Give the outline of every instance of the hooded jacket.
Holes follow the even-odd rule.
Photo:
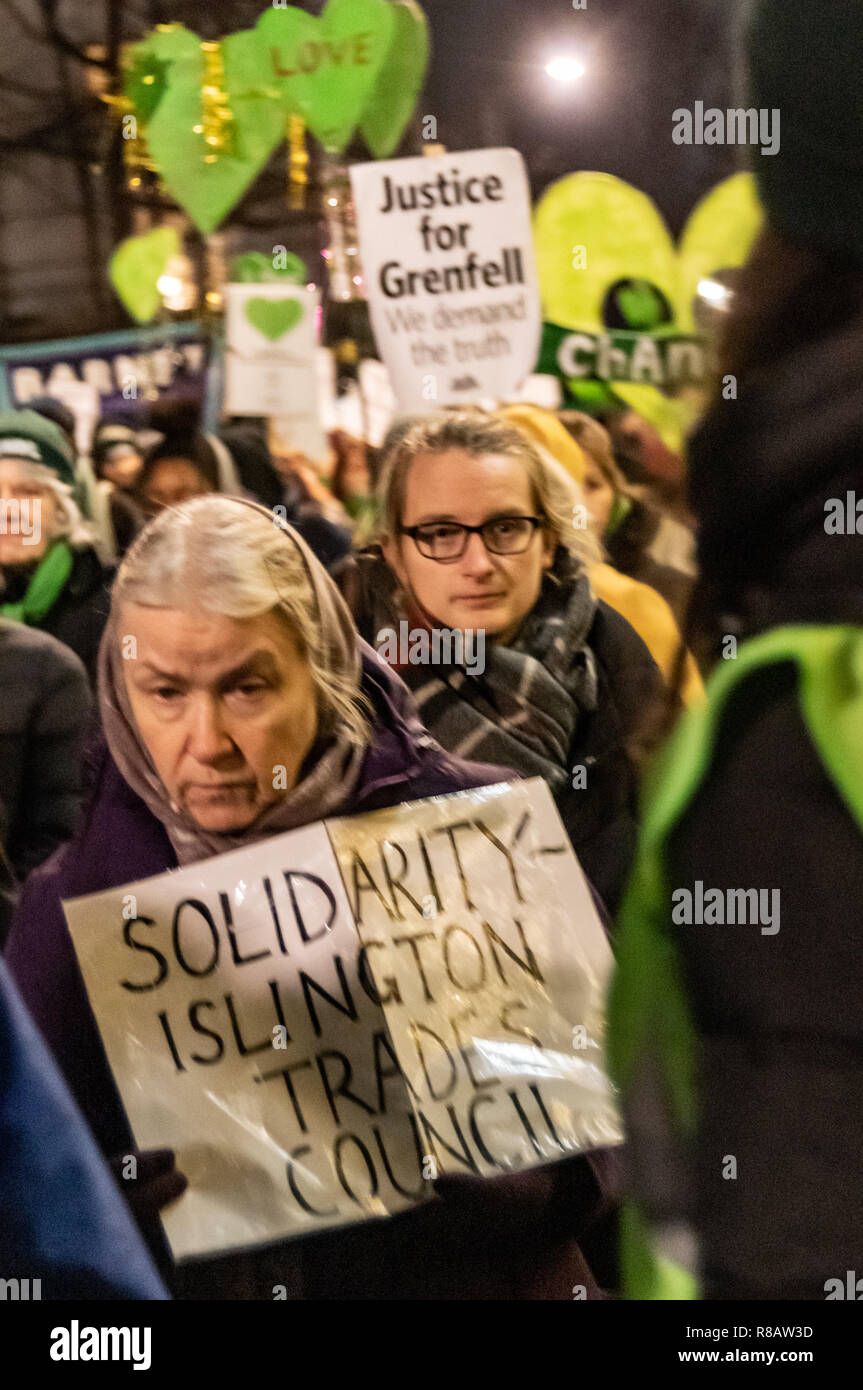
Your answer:
[[[727,699],[714,743],[701,751],[707,765],[697,793],[664,847],[668,883],[676,888],[752,889],[777,893],[782,916],[770,926],[698,924],[673,928],[697,1039],[698,1117],[693,1151],[669,1153],[650,1106],[632,1105],[629,1126],[639,1195],[654,1217],[673,1224],[687,1216],[699,1232],[704,1297],[723,1299],[824,1299],[827,1282],[858,1266],[863,1237],[860,1201],[863,1010],[858,986],[863,892],[863,837],[815,747],[802,711],[795,663],[785,660],[753,672]],[[701,561],[719,610],[742,639],[792,625],[863,627],[860,537],[826,530],[833,503],[859,488],[863,406],[859,377],[861,326],[858,321],[787,354],[770,369],[751,374],[734,403],[715,407],[691,443],[691,494],[700,522]],[[734,1157],[739,1181],[728,1180],[727,1158]]]
[[[574,1240],[601,1213],[603,1182],[612,1162],[599,1153],[594,1159],[579,1158],[511,1178],[451,1181],[452,1198],[397,1218],[273,1247],[269,1253],[194,1263],[175,1272],[176,1287],[192,1297],[273,1297],[272,1286],[285,1285],[290,1297],[381,1298],[404,1297],[571,1297],[574,1283],[597,1291]],[[159,874],[178,864],[163,826],[124,782],[103,743],[95,749],[93,788],[75,839],[29,879],[12,926],[7,951],[7,964],[107,1157],[129,1150],[130,1134],[92,1016],[60,901]],[[373,734],[355,790],[339,814],[350,815],[509,779],[513,774],[501,768],[466,763],[445,753],[427,734],[414,736],[409,693],[400,681],[370,654],[364,655],[362,688],[374,710]],[[238,1295],[237,1270],[244,1264],[245,1293]]]

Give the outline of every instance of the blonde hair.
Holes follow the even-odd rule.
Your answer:
[[[628,484],[614,458],[610,434],[604,427],[587,414],[574,410],[558,411],[558,418],[560,422],[582,450],[598,468],[617,495],[630,495]]]
[[[563,467],[545,450],[532,443],[518,430],[490,414],[477,410],[452,412],[428,417],[413,425],[385,456],[377,491],[380,515],[380,540],[397,540],[403,522],[407,477],[411,465],[417,457],[459,450],[477,458],[493,455],[516,459],[524,466],[530,483],[534,507],[559,543],[585,565],[601,558],[598,544],[589,531],[575,519],[583,515],[583,497],[580,489]]]
[[[122,562],[113,587],[110,620],[115,637],[120,606],[127,602],[158,608],[198,609],[236,619],[253,618],[275,610],[292,631],[311,672],[324,732],[339,730],[355,746],[368,742],[367,704],[360,690],[356,633],[346,608],[327,574],[287,524],[253,504],[209,495],[165,510],[146,527]]]

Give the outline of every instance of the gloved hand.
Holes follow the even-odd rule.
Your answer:
[[[132,1149],[125,1153],[114,1156],[109,1161],[109,1165],[138,1222],[155,1218],[161,1210],[179,1197],[188,1187],[188,1179],[175,1168],[175,1152],[170,1149],[139,1151]],[[129,1159],[135,1159],[135,1177],[130,1172]]]

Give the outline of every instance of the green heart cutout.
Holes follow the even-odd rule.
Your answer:
[[[654,284],[672,305],[677,303],[678,266],[675,246],[660,213],[648,196],[612,175],[582,171],[565,177],[552,185],[541,198],[534,212],[534,233],[544,318],[564,327],[598,333],[603,328],[603,306],[606,293],[615,282],[626,277]],[[586,253],[586,267],[575,251],[582,246]]]
[[[194,59],[199,51],[200,39],[183,25],[170,25],[155,30],[143,40],[127,48],[124,64],[124,94],[131,102],[140,125],[145,129],[154,114],[165,91],[171,64],[182,59]]]
[[[381,70],[362,118],[361,133],[371,153],[378,159],[388,158],[396,149],[415,108],[426,70],[429,54],[429,32],[425,16],[414,0],[395,0],[393,6],[395,23],[393,36],[386,62]]]
[[[298,324],[304,316],[304,304],[296,298],[278,299],[255,297],[248,300],[244,307],[245,317],[256,330],[271,341],[277,341]]]
[[[694,331],[693,303],[700,280],[724,269],[734,269],[743,265],[763,224],[763,212],[758,199],[754,176],[741,172],[722,181],[699,202],[688,219],[682,235],[679,252],[680,272],[679,310],[678,319],[683,332]]]
[[[533,219],[536,256],[545,320],[572,330],[599,334],[603,329],[602,311],[606,293],[615,282],[624,278],[644,281],[660,290],[673,308],[673,322],[656,328],[656,336],[694,332],[692,301],[699,279],[743,264],[763,220],[752,174],[738,174],[722,182],[704,198],[689,217],[678,250],[658,209],[644,193],[610,175],[580,171],[554,183],[538,202]],[[614,382],[613,393],[653,424],[671,448],[679,449],[695,412],[686,398],[669,398],[650,384]],[[573,252],[582,245],[586,251],[586,266]],[[630,306],[634,312],[643,307],[637,293]]]
[[[180,254],[181,244],[177,230],[172,227],[159,227],[145,234],[128,238],[121,242],[111,257],[108,270],[110,281],[127,311],[141,324],[153,319],[161,306],[162,298],[158,288],[158,280],[164,273],[171,258]]]
[[[367,108],[390,51],[396,27],[396,10],[389,0],[330,0],[319,19],[293,7],[281,9],[268,8],[259,18],[256,29],[268,53],[268,78],[281,90],[285,111],[302,115],[311,131],[329,152],[343,151]]]
[[[147,128],[148,148],[166,189],[204,235],[209,234],[224,220],[262,169],[283,136],[284,114],[266,83],[266,57],[256,30],[247,30],[228,36],[223,43],[225,89],[234,119],[229,129],[230,146],[212,163],[205,162],[206,148],[201,135],[193,130],[201,121],[201,91],[203,66],[199,47],[195,59],[185,58],[172,64],[164,94]]]

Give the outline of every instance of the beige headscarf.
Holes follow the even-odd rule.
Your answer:
[[[247,829],[237,833],[215,833],[202,829],[172,801],[155,768],[135,722],[122,676],[122,661],[113,612],[100,644],[98,679],[98,697],[102,726],[112,756],[125,781],[164,825],[181,865],[199,861],[338,813],[357,782],[367,745],[354,745],[338,727],[324,744],[312,749],[313,764],[297,786],[264,811]],[[316,619],[324,635],[320,660],[326,671],[349,680],[359,691],[361,676],[360,640],[347,606],[326,571],[299,535],[284,522],[278,522],[286,543],[294,546],[303,560],[314,598]],[[252,507],[272,525],[278,521],[274,514],[258,504],[240,499],[230,499],[230,506]]]

